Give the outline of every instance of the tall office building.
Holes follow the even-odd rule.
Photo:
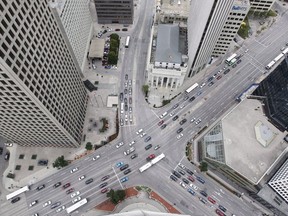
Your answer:
[[[115,23],[124,24],[131,24],[133,23],[133,19],[134,9],[133,0],[94,0],[95,2],[96,11],[98,19],[98,23],[103,24],[111,24]]]
[[[87,101],[87,93],[80,77],[80,70],[71,51],[69,43],[63,33],[47,0],[0,0],[0,47],[0,135],[23,146],[35,146],[78,147],[81,141],[82,131],[85,117]]]
[[[61,21],[59,23],[60,28],[62,26],[64,30],[71,45],[74,54],[81,70],[83,71],[86,61],[90,43],[90,39],[92,38],[93,34],[93,25],[91,16],[89,8],[89,2],[86,0],[55,0],[50,2],[50,6],[54,9],[53,11],[56,18]]]
[[[251,8],[249,9],[256,11],[263,12],[267,12],[269,11],[276,0],[250,0],[250,4]]]
[[[187,67],[188,77],[191,77],[203,69],[213,56],[223,56],[227,51],[231,43],[232,42],[249,10],[249,0],[243,0],[191,0],[190,8],[190,12],[188,20],[188,55],[189,59]]]
[[[268,184],[269,184],[270,187],[275,191],[288,203],[288,158],[284,163],[279,169],[276,173],[271,179]]]

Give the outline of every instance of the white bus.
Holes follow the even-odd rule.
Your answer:
[[[229,65],[231,65],[231,61],[238,55],[235,53],[233,54],[228,58],[225,60],[225,63]]]
[[[288,53],[288,48],[287,48],[282,52],[284,55]]]
[[[140,166],[139,170],[141,173],[148,169],[152,166],[152,163],[148,162],[150,163],[147,163],[141,167]]]
[[[187,94],[189,93],[199,86],[198,83],[196,83],[194,84],[185,91]]]
[[[73,205],[67,208],[66,210],[68,214],[74,211],[82,206],[88,202],[86,198],[81,200],[80,201]]]
[[[275,57],[274,61],[275,63],[281,59],[284,55],[282,52],[281,54],[280,54],[276,57]]]
[[[274,60],[270,62],[265,68],[268,70],[272,67],[274,67],[272,66],[276,63],[275,62]]]
[[[165,157],[165,154],[163,153],[159,155],[158,156],[151,160],[152,165],[156,164],[157,163]]]
[[[125,48],[128,48],[129,47],[130,37],[131,36],[127,36],[125,44]]]
[[[22,187],[22,188],[15,191],[7,195],[6,196],[7,201],[8,200],[13,198],[21,194],[22,193],[23,193],[30,190],[29,186],[26,186]]]

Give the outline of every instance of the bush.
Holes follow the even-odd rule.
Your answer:
[[[208,164],[206,162],[202,161],[200,165],[200,171],[203,172],[207,171],[208,169]]]
[[[87,151],[88,150],[92,150],[93,147],[91,142],[88,142],[85,147]]]
[[[114,204],[116,204],[120,201],[124,200],[126,195],[126,194],[125,190],[119,190],[115,191],[112,189],[107,193],[107,197],[109,197],[111,202]]]
[[[64,159],[64,158],[63,154],[62,156],[58,157],[53,164],[54,169],[55,168],[59,168],[64,167],[68,165],[68,161]]]

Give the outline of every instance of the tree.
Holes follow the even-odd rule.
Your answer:
[[[64,159],[64,158],[63,154],[62,156],[58,157],[53,164],[54,169],[55,168],[59,168],[64,167],[68,165],[68,161]]]
[[[143,93],[144,92],[146,98],[148,96],[149,88],[149,86],[147,85],[143,85],[142,88]]]
[[[200,171],[203,172],[208,170],[208,164],[206,162],[202,161],[200,165]]]
[[[107,197],[111,199],[110,200],[113,204],[117,204],[120,201],[124,200],[126,195],[125,190],[119,190],[115,191],[112,189],[107,193]]]
[[[88,150],[92,150],[92,146],[93,147],[91,142],[87,142],[85,147],[87,151]]]
[[[110,41],[112,39],[120,41],[119,40],[119,35],[115,33],[114,33],[110,35]]]
[[[116,53],[112,51],[110,51],[108,55],[108,64],[111,65],[117,65],[118,57]]]

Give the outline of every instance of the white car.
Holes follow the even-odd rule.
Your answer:
[[[143,129],[139,129],[136,133],[138,136],[142,131],[143,133]]]
[[[188,186],[184,183],[182,182],[178,183],[184,188],[186,189],[187,187]]]
[[[185,170],[186,169],[185,165],[184,165],[180,163],[178,163],[178,166]]]
[[[183,137],[183,133],[182,133],[178,135],[177,138],[178,140],[182,138]]]
[[[173,112],[171,112],[170,114],[171,118],[175,113]]]
[[[128,155],[135,151],[135,147],[131,147],[131,148],[125,151],[124,150],[124,155]]]
[[[204,87],[206,84],[207,83],[202,83],[200,86],[200,88]]]
[[[79,195],[80,193],[81,192],[78,191],[74,192],[72,195],[71,193],[71,198],[72,198]]]
[[[192,118],[190,122],[193,123],[196,119],[197,118]]]
[[[120,142],[120,143],[116,145],[116,148],[119,148],[124,145],[124,142]]]
[[[198,119],[195,123],[197,126],[201,121],[201,119]]]
[[[141,138],[147,135],[146,134],[145,132],[140,135]]]
[[[72,201],[73,204],[81,200],[81,197],[79,196],[77,197],[73,200]]]
[[[180,108],[181,109],[185,107],[185,105],[181,105]]]
[[[79,180],[83,180],[85,177],[85,175],[83,175],[79,177]]]
[[[100,158],[100,155],[98,155],[94,157],[91,159],[94,161]]]
[[[78,171],[78,167],[73,168],[70,172],[70,173],[74,173],[74,172]]]
[[[46,202],[43,204],[43,207],[45,207],[51,204],[51,201],[50,200]]]
[[[13,145],[13,143],[5,143],[5,146],[8,147],[12,147]]]
[[[59,208],[55,211],[57,212],[60,212],[65,209],[65,206],[63,206]]]
[[[191,187],[196,191],[198,190],[198,187],[195,185],[191,183],[190,186]]]
[[[129,142],[129,146],[133,146],[136,142],[134,139],[130,144]]]
[[[38,203],[38,201],[36,200],[34,201],[28,205],[30,206],[28,207],[31,207]]]

